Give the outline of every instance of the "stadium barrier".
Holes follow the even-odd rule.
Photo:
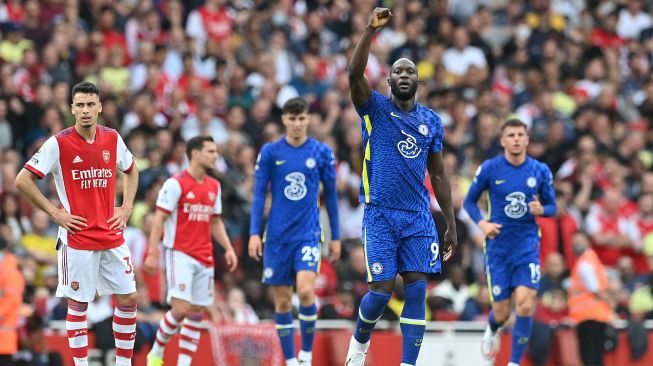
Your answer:
[[[257,325],[209,325],[204,332],[192,364],[198,366],[283,366],[283,359],[273,323],[264,323]],[[510,335],[507,331],[501,335],[501,349],[494,363],[483,360],[480,354],[480,341],[486,324],[482,322],[429,322],[417,366],[504,365],[509,361]],[[316,335],[313,366],[343,365],[348,348],[348,343],[354,327],[354,322],[337,320],[317,322],[319,330]],[[401,339],[398,323],[380,321],[368,355],[366,365],[383,366],[398,366],[401,358]],[[564,328],[556,330],[546,366],[580,366],[575,329]],[[653,366],[653,351],[649,350],[643,357],[635,361],[631,359],[628,341],[625,330],[626,322],[619,322],[615,328],[619,330],[618,347],[605,355],[606,366]],[[61,353],[65,361],[65,366],[73,366],[64,327],[55,324],[45,333],[49,350]],[[164,364],[175,365],[178,352],[178,342],[175,335],[166,348]],[[93,349],[95,338],[91,331],[89,337],[89,366],[100,365],[101,353]],[[133,366],[146,366],[147,346],[135,353]],[[646,321],[649,349],[653,344],[653,321]],[[105,355],[106,365],[112,365],[113,353]],[[526,359],[522,366],[532,366]],[[297,350],[301,340],[297,333]]]

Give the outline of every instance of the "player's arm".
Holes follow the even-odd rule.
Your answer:
[[[121,137],[118,136],[117,154],[118,156],[118,167],[123,173],[123,195],[122,206],[114,208],[114,215],[107,221],[110,225],[110,229],[114,229],[123,230],[126,226],[130,215],[131,215],[138,184],[138,169],[136,168],[133,156],[124,143]]]
[[[159,245],[162,239],[164,224],[169,217],[177,208],[182,193],[180,184],[175,178],[169,178],[163,184],[158,193],[156,204],[156,211],[154,217],[154,221],[151,228],[149,237],[148,252],[143,266],[146,272],[152,274],[157,270],[159,263]]]
[[[483,216],[478,206],[478,201],[483,192],[487,189],[489,189],[488,178],[488,169],[485,168],[486,164],[482,164],[478,169],[463,203],[463,208],[474,222],[478,225],[487,237],[492,238],[499,234],[501,225],[499,224],[487,221]]]
[[[348,69],[348,75],[351,97],[354,106],[358,107],[362,107],[368,102],[372,92],[370,84],[364,73],[368,60],[372,36],[377,29],[387,24],[393,15],[388,8],[375,8],[370,18],[368,25],[365,29],[354,50]]]
[[[341,252],[341,246],[339,228],[338,199],[336,185],[336,166],[335,156],[331,149],[327,149],[323,161],[321,172],[320,170],[321,179],[324,189],[324,193],[331,231],[331,241],[329,244],[329,255],[332,262],[339,260]]]
[[[43,195],[36,184],[35,180],[39,178],[43,178],[47,173],[51,172],[55,164],[59,159],[59,151],[58,144],[54,136],[49,138],[18,174],[14,183],[18,190],[35,206],[50,216],[54,222],[72,234],[88,226],[85,218],[79,216],[71,215],[63,209],[58,208]]]
[[[444,238],[444,253],[443,258],[445,261],[451,258],[455,253],[457,242],[457,238],[455,217],[453,207],[450,183],[445,171],[442,151],[428,153],[428,162],[429,178],[447,225],[447,229]]]
[[[167,220],[170,215],[166,212],[158,208],[155,213],[153,223],[150,232],[148,246],[148,252],[143,265],[144,270],[149,274],[152,274],[156,272],[160,261],[159,254],[159,245],[162,239],[164,222]]]
[[[539,196],[533,197],[533,201],[529,202],[529,210],[533,215],[537,216],[539,215],[547,217],[555,216],[557,211],[557,206],[553,184],[553,179],[551,171],[546,166],[543,181],[538,190]]]
[[[262,255],[262,243],[260,235],[263,217],[263,213],[270,175],[269,169],[270,155],[269,149],[270,145],[264,145],[257,159],[255,167],[255,180],[250,220],[250,236],[248,246],[248,255],[258,261]]]
[[[231,242],[229,238],[224,224],[222,219],[220,215],[214,215],[212,218],[212,223],[211,227],[212,233],[213,238],[218,242],[225,251],[225,258],[230,272],[233,272],[236,268],[238,263],[238,259],[236,255]]]

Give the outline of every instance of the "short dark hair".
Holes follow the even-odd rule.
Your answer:
[[[294,115],[303,113],[308,111],[308,102],[304,99],[300,97],[294,97],[285,102],[282,109],[282,114],[294,114]]]
[[[88,94],[94,94],[99,96],[99,91],[98,87],[94,84],[90,82],[81,82],[73,86],[71,94],[71,98],[75,98],[74,97],[77,93]]]
[[[515,118],[511,118],[506,121],[502,124],[500,132],[503,133],[507,127],[522,127],[526,130],[528,130],[528,126],[522,121],[519,119]]]
[[[192,154],[192,151],[196,150],[200,150],[204,147],[204,142],[214,142],[213,138],[210,136],[199,135],[201,136],[198,136],[194,137],[187,141],[186,146],[186,154],[190,162]]]

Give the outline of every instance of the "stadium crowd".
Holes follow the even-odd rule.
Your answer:
[[[361,234],[363,207],[358,201],[362,163],[361,124],[348,95],[347,62],[374,6],[389,6],[393,11],[392,25],[375,34],[366,74],[374,88],[386,94],[389,65],[402,56],[416,61],[419,77],[418,101],[438,111],[445,127],[444,148],[458,222],[459,247],[455,259],[445,265],[445,274],[430,281],[427,320],[472,320],[487,317],[490,298],[483,270],[483,235],[462,210],[462,202],[478,164],[502,151],[497,138],[501,122],[515,115],[530,127],[529,154],[547,163],[553,171],[559,211],[555,218],[541,218],[541,297],[535,319],[548,324],[566,323],[566,281],[574,261],[572,240],[590,240],[609,273],[609,292],[616,319],[653,317],[653,151],[653,78],[653,1],[551,0],[354,0],[205,0],[5,0],[0,5],[0,233],[17,257],[26,285],[21,313],[25,348],[49,321],[65,319],[66,306],[56,297],[56,229],[44,214],[20,199],[13,184],[16,173],[47,138],[72,124],[70,87],[82,79],[99,84],[103,106],[101,123],[119,131],[134,154],[140,174],[137,202],[125,235],[138,268],[144,258],[157,194],[165,179],[185,168],[184,141],[198,134],[210,134],[219,145],[220,157],[216,170],[223,189],[223,219],[242,263],[235,273],[228,273],[223,263],[217,263],[217,301],[210,314],[213,320],[253,324],[274,314],[270,293],[260,283],[262,268],[246,254],[255,160],[261,145],[281,137],[280,106],[295,95],[310,101],[311,135],[328,144],[336,151],[343,259],[334,264],[323,261],[317,284],[321,319],[355,319],[357,302],[367,290]],[[140,333],[151,341],[164,304],[163,278],[138,274]],[[98,328],[112,313],[107,299],[99,299],[88,312]],[[395,321],[401,311],[402,293],[398,290],[383,317]],[[45,180],[39,186],[56,201],[53,180]],[[444,223],[433,198],[433,214],[442,236]]]

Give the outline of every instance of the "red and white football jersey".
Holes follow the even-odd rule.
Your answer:
[[[48,139],[34,156],[26,163],[25,168],[42,178],[51,171],[54,178],[59,199],[68,213],[86,218],[88,226],[72,235],[60,226],[58,235],[62,242],[73,248],[83,250],[101,250],[114,248],[123,244],[124,240],[121,230],[110,230],[107,220],[114,215],[116,167],[125,172],[131,171],[134,162],[133,156],[118,133],[114,130],[103,126],[97,126],[96,137],[94,143],[89,143],[72,127],[66,129]]]
[[[156,204],[158,209],[170,215],[164,224],[163,246],[178,250],[196,259],[206,266],[212,266],[214,262],[211,235],[211,220],[213,216],[222,214],[220,183],[214,178],[207,176],[200,182],[195,179],[185,170],[166,180],[159,193]]]

